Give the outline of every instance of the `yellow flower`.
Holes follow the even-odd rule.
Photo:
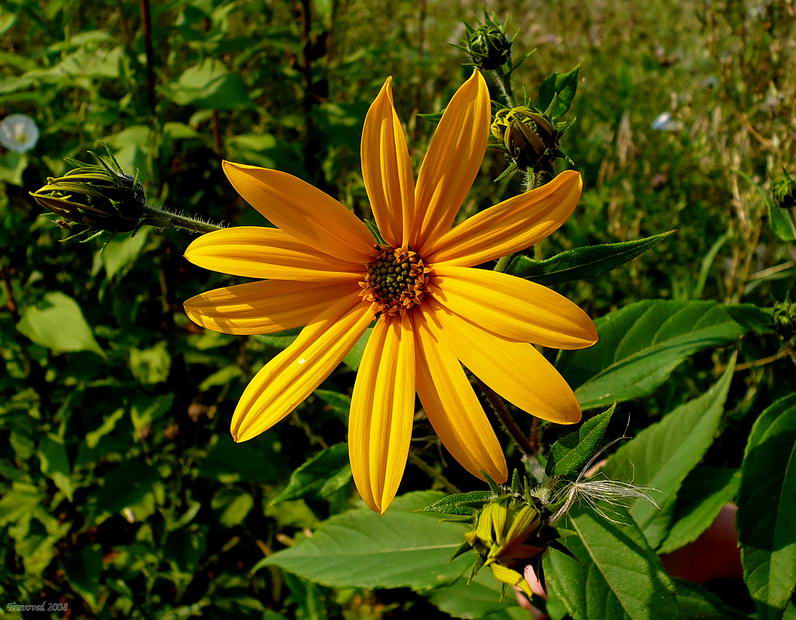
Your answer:
[[[244,392],[232,418],[231,431],[235,441],[249,441],[285,417],[333,371],[375,318],[376,322],[364,352],[352,396],[349,429],[349,449],[353,476],[360,495],[371,508],[382,513],[394,498],[405,467],[411,435],[416,391],[433,427],[450,453],[472,474],[504,482],[508,472],[502,450],[461,364],[508,401],[540,418],[563,424],[579,422],[581,411],[573,392],[554,368],[530,343],[565,349],[588,347],[598,339],[593,323],[579,307],[553,291],[524,279],[473,267],[530,246],[555,231],[573,211],[582,190],[578,172],[566,171],[544,186],[497,204],[452,228],[453,220],[478,172],[485,151],[490,127],[490,96],[483,78],[477,71],[455,93],[439,123],[415,183],[403,131],[393,106],[390,77],[367,113],[361,143],[362,174],[375,219],[387,247],[376,247],[366,226],[338,201],[294,176],[282,172],[224,161],[223,170],[240,195],[278,228],[237,226],[203,235],[186,249],[186,259],[206,269],[264,280],[215,290],[193,297],[184,304],[189,318],[203,327],[231,334],[264,334],[306,325],[296,340],[258,372]]]

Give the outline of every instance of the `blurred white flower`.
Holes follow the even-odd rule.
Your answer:
[[[0,144],[11,151],[20,152],[25,152],[31,150],[36,144],[39,138],[39,130],[36,124],[32,118],[23,114],[13,114],[4,118],[0,123]]]
[[[673,119],[669,112],[664,112],[659,115],[652,121],[651,125],[652,129],[662,131],[677,131],[682,128],[682,124],[679,120]]]

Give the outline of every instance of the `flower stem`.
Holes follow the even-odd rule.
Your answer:
[[[492,71],[505,104],[509,107],[514,107],[513,98],[513,92],[511,83],[510,72],[505,72],[503,66],[502,66]]]
[[[534,456],[535,451],[530,441],[522,431],[507,409],[501,398],[490,388],[485,384],[479,380],[482,390],[493,410],[500,420],[505,429],[523,452],[525,456],[530,457]]]
[[[144,208],[144,223],[158,227],[172,227],[190,231],[199,234],[215,231],[225,227],[183,215],[146,205]]]

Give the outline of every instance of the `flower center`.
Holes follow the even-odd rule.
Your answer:
[[[413,250],[405,248],[394,248],[387,246],[376,246],[379,250],[375,260],[367,265],[363,281],[359,283],[362,290],[360,294],[365,300],[379,304],[378,313],[392,315],[402,310],[408,310],[419,304],[426,289],[426,274],[431,270],[424,266],[422,259]]]

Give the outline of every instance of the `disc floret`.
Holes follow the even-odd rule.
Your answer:
[[[377,246],[378,251],[375,260],[367,264],[364,279],[360,283],[362,296],[366,301],[375,302],[378,306],[377,313],[389,316],[412,308],[420,303],[426,290],[427,275],[430,271],[416,252],[408,248],[395,248],[388,246]]]

